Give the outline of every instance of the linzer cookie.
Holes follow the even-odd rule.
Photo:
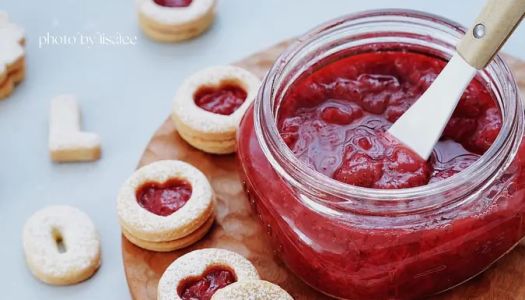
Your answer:
[[[100,241],[94,225],[88,216],[78,209],[67,206],[52,206],[41,210],[32,215],[25,225],[23,232],[23,247],[27,263],[32,273],[38,278],[44,282],[55,285],[65,285],[77,283],[87,279],[93,275],[100,266]]]
[[[293,300],[293,298],[284,290],[280,287],[267,281],[259,280],[250,280],[248,281],[241,281],[233,283],[219,290],[212,296],[211,300],[244,300],[248,299],[253,300]]]
[[[210,248],[191,252],[180,257],[169,266],[160,279],[157,292],[157,299],[162,300],[201,299],[210,299],[215,292],[235,282],[239,282],[253,280],[258,280],[259,276],[254,266],[244,257],[236,253],[227,250]]]
[[[25,52],[23,46],[25,42],[24,31],[19,27],[9,21],[8,15],[4,12],[0,11],[0,99],[3,99],[10,95],[13,91],[15,86],[25,77]]]
[[[129,241],[142,248],[154,251],[166,252],[186,247],[198,241],[208,232],[214,221],[213,191],[205,175],[197,169],[189,164],[181,161],[166,160],[156,162],[143,167],[135,172],[124,184],[119,193],[117,201],[117,208],[122,231]]]
[[[216,0],[138,0],[138,7],[139,23],[145,34],[154,40],[162,42],[176,42],[190,39],[202,34],[213,22],[215,15]]]
[[[228,154],[236,151],[236,133],[241,119],[246,111],[257,95],[260,82],[256,76],[241,68],[233,66],[217,66],[199,72],[186,79],[177,92],[172,115],[172,119],[181,137],[195,148],[212,154]]]

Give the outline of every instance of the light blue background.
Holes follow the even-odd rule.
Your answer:
[[[134,169],[145,145],[155,130],[169,114],[173,95],[182,79],[203,67],[232,62],[286,38],[295,36],[326,20],[359,10],[392,7],[414,8],[445,16],[467,25],[471,23],[484,1],[478,0],[458,1],[446,0],[360,1],[338,0],[321,1],[315,0],[219,0],[217,21],[210,31],[198,39],[179,45],[156,44],[145,38],[138,29],[133,0],[1,0],[0,9],[8,11],[15,22],[23,26],[27,33],[27,78],[10,98],[0,103],[0,235],[2,242],[0,249],[0,299],[128,299],[129,295],[122,266],[119,229],[116,217],[115,200],[119,186]],[[61,203],[75,205],[89,214],[99,229],[102,241],[103,260],[102,267],[94,277],[86,282],[71,287],[54,287],[43,284],[33,278],[25,265],[21,245],[21,232],[24,222],[33,211],[48,205]],[[83,128],[100,134],[103,140],[103,158],[97,163],[56,165],[50,162],[47,149],[49,104],[52,97],[63,92],[78,94],[84,119]],[[135,46],[102,46],[92,47],[73,45],[39,47],[39,37],[48,33],[52,35],[69,35],[120,34],[139,38]],[[525,59],[525,24],[510,38],[505,51]]]

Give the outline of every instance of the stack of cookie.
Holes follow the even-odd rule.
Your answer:
[[[0,11],[0,99],[5,98],[11,94],[16,84],[23,80],[25,76],[25,52],[23,46],[25,42],[24,31],[19,27],[9,21],[8,15],[4,12]]]
[[[191,39],[201,34],[208,29],[213,22],[215,13],[216,0],[139,0],[138,9],[139,23],[145,34],[154,40],[162,42],[176,42]]]
[[[193,147],[205,152],[215,154],[228,154],[236,151],[236,136],[240,121],[256,97],[260,84],[260,80],[247,70],[234,66],[216,66],[198,72],[184,81],[176,93],[172,115],[172,119],[180,136]]]
[[[138,170],[124,183],[118,195],[117,204],[119,219],[123,234],[130,242],[144,249],[161,252],[167,252],[186,247],[200,240],[209,230],[214,222],[213,191],[205,175],[190,164],[181,161],[167,160],[153,163]]]
[[[250,261],[241,255],[224,249],[209,248],[192,251],[178,258],[166,269],[159,282],[157,292],[157,299],[161,300],[198,299],[237,300],[253,299],[264,300],[294,300],[287,292],[278,286],[266,281],[261,280],[255,267]]]

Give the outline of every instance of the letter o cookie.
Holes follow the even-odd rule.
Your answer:
[[[172,119],[180,136],[192,146],[202,151],[214,154],[228,154],[236,151],[236,135],[239,124],[246,111],[254,100],[260,86],[260,80],[253,74],[241,68],[233,66],[218,66],[203,70],[193,75],[183,82],[176,94],[172,115]]]
[[[74,207],[64,206],[50,206],[34,213],[25,224],[23,232],[23,247],[27,263],[32,273],[39,279],[49,284],[58,285],[65,285],[77,283],[87,279],[93,275],[100,266],[100,241],[95,226],[87,215]]]
[[[215,15],[216,0],[138,0],[138,6],[139,24],[147,36],[154,40],[162,42],[177,42],[190,39],[200,35],[208,29],[213,22]]]
[[[247,280],[258,280],[259,276],[254,266],[245,258],[237,253],[222,249],[208,248],[210,249],[195,250],[180,257],[169,266],[160,279],[158,287],[158,300],[178,300],[182,299],[180,294],[184,293],[184,285],[190,280],[201,279],[210,269],[217,268],[221,268],[231,271],[235,283]]]

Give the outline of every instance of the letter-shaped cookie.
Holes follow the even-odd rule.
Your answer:
[[[52,100],[50,117],[49,148],[52,160],[58,162],[89,161],[98,159],[101,153],[100,144],[100,139],[98,135],[93,133],[83,132],[80,129],[80,112],[78,103],[73,95],[61,95]]]
[[[27,264],[33,274],[42,281],[53,285],[66,285],[78,283],[91,277],[99,267],[101,254],[99,237],[95,227],[88,215],[78,209],[73,207],[60,205],[47,207],[38,211],[31,216],[26,223],[23,230],[23,248]]]

